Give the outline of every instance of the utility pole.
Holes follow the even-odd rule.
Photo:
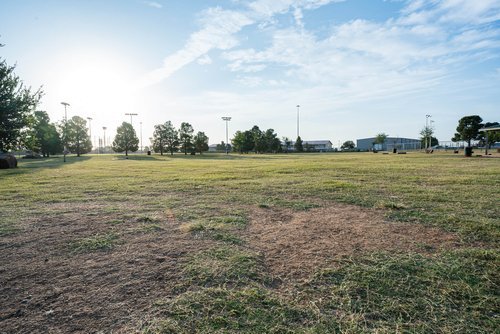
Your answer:
[[[107,127],[102,127],[104,135],[103,138],[103,153],[105,153],[106,149],[106,131]]]
[[[143,152],[142,137],[142,122],[140,122],[140,139],[141,153]]]
[[[431,144],[427,141],[430,141],[429,134],[429,130],[428,121],[430,117],[432,117],[431,115],[427,114],[426,117],[426,130],[425,147],[426,152],[427,150],[430,145]]]
[[[231,119],[231,117],[222,117],[222,120],[226,122],[226,145],[225,145],[226,150],[226,154],[227,156],[229,151],[228,136],[228,123]]]
[[[87,119],[89,122],[89,137],[91,141],[92,146],[93,146],[92,135],[91,128],[91,124],[92,118],[91,117],[87,117]]]
[[[70,104],[66,102],[62,102],[60,103],[64,106],[65,116],[64,135],[64,148],[63,157],[64,155],[63,161],[66,162],[67,146],[67,107],[71,105]]]
[[[297,139],[299,136],[299,113],[300,105],[295,106],[297,107]]]

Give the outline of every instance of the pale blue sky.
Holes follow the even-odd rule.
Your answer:
[[[42,85],[45,93],[40,109],[47,110],[54,121],[62,119],[64,113],[60,101],[70,102],[69,116],[92,117],[93,135],[102,134],[101,126],[107,126],[110,137],[121,122],[127,120],[125,113],[138,113],[134,125],[139,134],[139,122],[143,122],[143,142],[146,146],[154,125],[171,119],[177,127],[182,121],[190,122],[198,130],[205,131],[213,144],[226,138],[222,116],[231,116],[230,133],[258,125],[263,129],[274,128],[280,136],[296,137],[296,105],[300,104],[300,134],[304,140],[328,139],[335,143],[366,137],[385,132],[392,136],[416,137],[425,123],[425,115],[431,113],[438,139],[446,142],[453,135],[458,119],[465,115],[478,114],[486,121],[500,121],[500,0],[391,0],[243,0],[209,1],[202,0],[56,1],[0,0],[0,42],[6,45],[0,51],[0,56],[12,64],[17,63],[17,74],[29,85],[36,87]]]

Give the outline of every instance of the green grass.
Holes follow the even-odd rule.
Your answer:
[[[300,330],[311,314],[302,308],[292,306],[263,289],[255,288],[236,289],[208,288],[185,293],[171,300],[159,301],[156,306],[159,310],[159,318],[144,327],[144,333],[237,333],[293,333]]]
[[[110,250],[114,247],[118,240],[118,236],[112,232],[107,234],[99,234],[89,237],[74,241],[70,245],[72,252],[77,253],[82,253],[100,251]]]
[[[394,332],[401,331],[426,333],[430,332],[489,333],[495,332],[500,324],[498,317],[500,302],[498,295],[498,270],[500,263],[500,257],[493,251],[450,252],[434,258],[427,258],[417,254],[411,254],[394,256],[387,254],[375,254],[368,258],[343,263],[340,268],[327,270],[321,273],[306,286],[307,296],[317,296],[323,314],[337,313],[335,321],[339,323],[340,327],[350,331],[369,332],[375,331]]]
[[[391,155],[348,153],[344,154],[233,155],[206,154],[202,156],[131,156],[127,161],[120,156],[69,157],[66,164],[56,158],[20,162],[18,170],[0,170],[0,240],[4,243],[25,231],[24,226],[35,218],[43,216],[46,222],[64,215],[80,214],[114,231],[76,240],[69,245],[72,252],[96,252],[113,249],[118,241],[125,244],[134,233],[121,233],[121,229],[152,233],[170,233],[169,221],[175,220],[192,240],[203,239],[211,246],[193,253],[183,248],[181,281],[164,283],[181,287],[174,296],[156,302],[154,314],[144,314],[145,322],[141,330],[147,333],[393,333],[397,332],[420,333],[436,332],[491,333],[499,329],[499,267],[500,207],[500,159],[465,158],[451,154],[423,154]],[[246,245],[241,233],[247,228],[253,210],[272,210],[284,208],[298,212],[328,206],[343,203],[380,210],[388,219],[432,226],[457,233],[462,240],[461,248],[426,256],[415,254],[374,254],[370,256],[355,256],[333,268],[317,268],[318,273],[304,282],[293,282],[285,288],[271,274],[260,256]]]

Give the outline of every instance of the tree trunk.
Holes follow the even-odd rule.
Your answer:
[[[126,150],[126,156],[128,156],[128,150]]]

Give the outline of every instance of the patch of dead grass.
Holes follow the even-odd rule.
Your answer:
[[[343,258],[354,257],[372,252],[382,251],[403,253],[407,252],[430,253],[445,249],[456,247],[459,243],[459,239],[455,234],[449,233],[437,228],[428,227],[418,224],[385,221],[382,211],[349,205],[335,204],[328,207],[311,209],[307,211],[295,212],[289,209],[268,209],[256,208],[253,212],[248,227],[244,233],[243,238],[251,248],[264,256],[266,265],[272,274],[281,278],[303,278],[322,268],[330,267]]]

